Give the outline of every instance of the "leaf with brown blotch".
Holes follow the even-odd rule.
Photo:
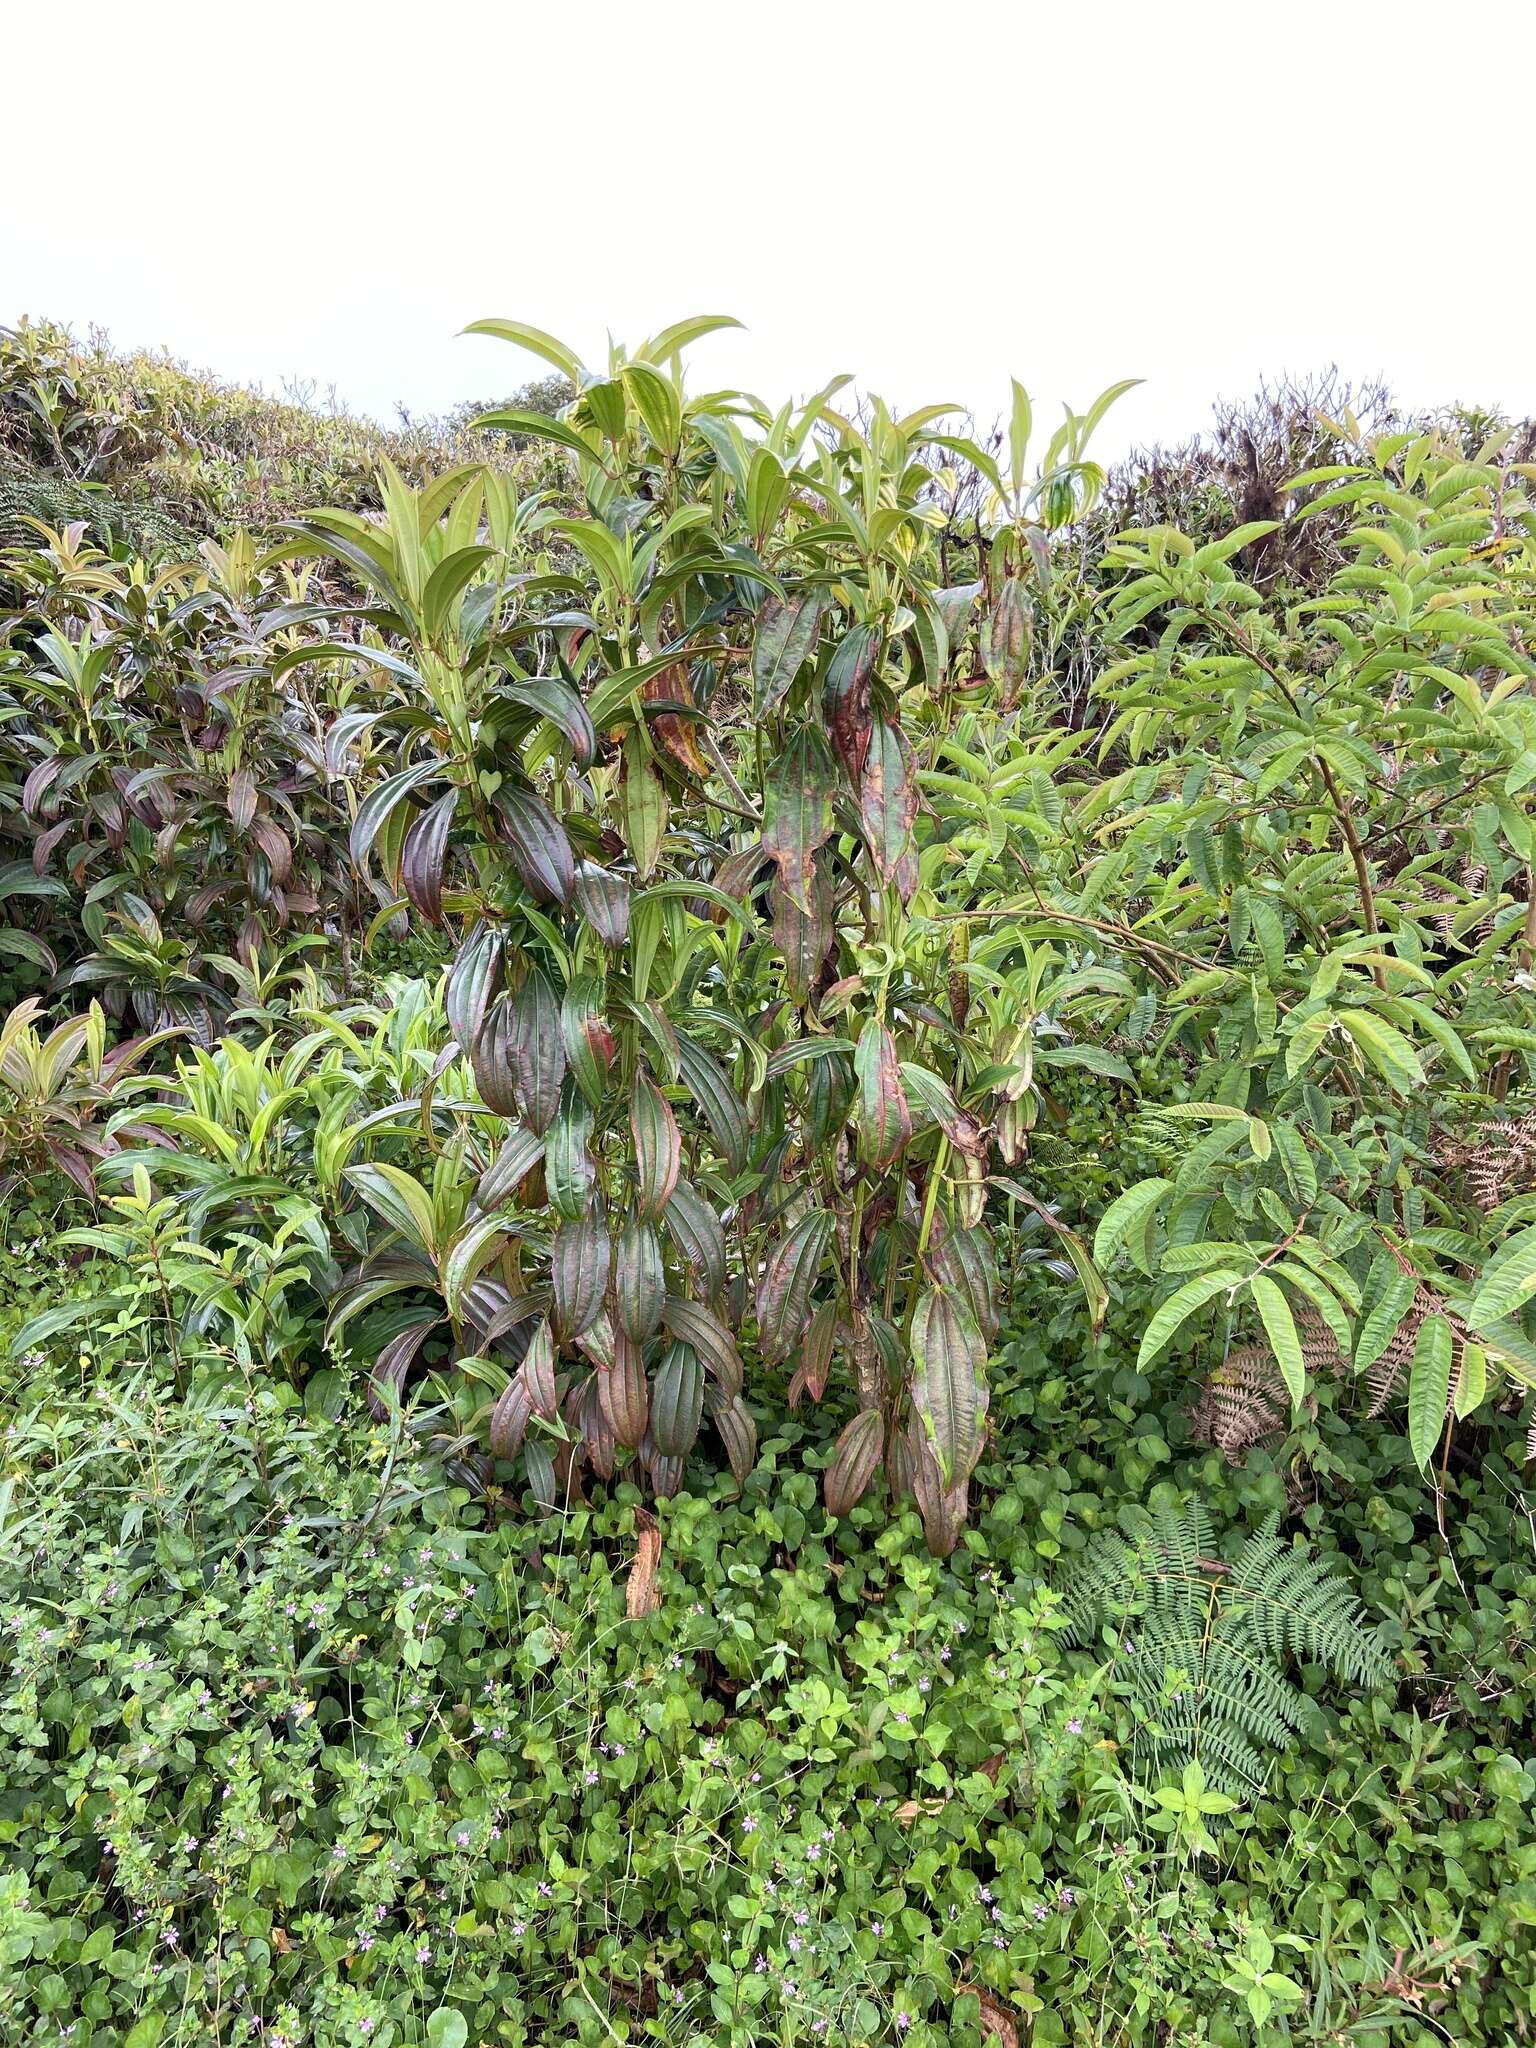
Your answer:
[[[832,796],[836,783],[836,767],[821,734],[808,726],[797,729],[769,774],[765,796],[764,852],[777,866],[784,886],[794,904],[807,915],[811,914],[814,853],[830,838],[833,828]]]
[[[580,975],[570,982],[561,998],[560,1015],[561,1036],[571,1074],[592,1109],[601,1109],[606,1092],[607,1075],[617,1052],[617,1042],[604,1011],[605,994],[603,983],[591,975]]]
[[[918,866],[912,835],[917,805],[916,767],[910,746],[899,729],[881,720],[874,725],[859,794],[860,813],[871,858],[881,880],[896,887],[903,904],[909,901],[917,886]]]
[[[989,1234],[979,1226],[952,1231],[939,1246],[930,1249],[926,1262],[936,1283],[958,1293],[971,1311],[984,1340],[990,1344],[996,1337],[1001,1320],[997,1288],[998,1268],[996,1251]]]
[[[525,886],[540,902],[564,904],[570,899],[575,883],[575,864],[569,836],[541,798],[531,790],[504,782],[493,799],[514,866]]]
[[[1018,578],[1009,576],[1002,582],[981,634],[984,664],[988,675],[1000,688],[1000,708],[1007,709],[1015,705],[1022,686],[1030,634],[1029,613],[1023,584]]]
[[[823,600],[821,590],[813,588],[797,592],[786,599],[769,596],[758,615],[752,655],[752,666],[756,711],[761,718],[771,712],[788,692],[799,671],[814,651]]]
[[[706,782],[712,769],[699,747],[693,720],[668,710],[652,713],[647,719],[654,742],[670,761],[700,782]],[[646,681],[641,688],[641,698],[650,703],[674,703],[693,708],[694,694],[686,664],[677,663]]]
[[[912,1116],[902,1082],[894,1038],[888,1029],[872,1017],[862,1029],[853,1061],[859,1082],[859,1143],[861,1155],[867,1163],[882,1171],[892,1165],[912,1135]]]
[[[760,1348],[767,1363],[776,1363],[791,1351],[810,1318],[812,1294],[824,1254],[832,1237],[834,1220],[830,1212],[817,1207],[804,1214],[770,1254],[758,1280],[757,1297]]]
[[[803,910],[794,900],[781,877],[776,877],[773,889],[774,944],[785,964],[785,988],[792,1002],[804,1006],[821,975],[833,943],[832,884],[825,850],[814,856],[810,911]]]
[[[865,1409],[856,1414],[840,1433],[830,1462],[824,1474],[824,1499],[828,1512],[835,1516],[843,1516],[863,1497],[879,1468],[884,1444],[884,1419],[877,1409]]]
[[[646,1221],[656,1221],[666,1209],[678,1181],[681,1161],[681,1143],[676,1119],[664,1095],[647,1073],[637,1072],[631,1098],[630,1119],[638,1179],[638,1214]]]
[[[823,698],[824,713],[831,739],[850,783],[856,790],[861,784],[873,730],[872,683],[878,643],[873,629],[863,625],[854,627],[839,645],[828,666]]]
[[[658,1611],[661,1604],[658,1577],[663,1552],[662,1539],[654,1516],[643,1508],[636,1511],[638,1541],[637,1552],[626,1581],[626,1615],[630,1620],[643,1618]]]
[[[442,899],[449,841],[460,793],[453,788],[422,812],[406,833],[401,855],[401,886],[414,907],[433,924],[442,922]]]

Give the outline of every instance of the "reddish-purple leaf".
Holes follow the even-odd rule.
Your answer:
[[[681,1142],[676,1120],[664,1095],[647,1073],[637,1072],[631,1099],[630,1120],[636,1160],[640,1217],[650,1222],[659,1218],[666,1209],[677,1183],[681,1164]]]

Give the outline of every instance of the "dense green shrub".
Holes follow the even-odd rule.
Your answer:
[[[1479,1678],[1447,1703],[1351,1700],[1310,1673],[1303,1741],[1262,1792],[1196,1826],[1130,1790],[1114,1762],[1135,1710],[1092,1656],[1063,1649],[1056,1564],[1138,1499],[1159,1464],[1257,1518],[1278,1475],[1222,1475],[1182,1445],[1182,1417],[1098,1444],[1089,1424],[1095,1354],[1080,1315],[1058,1309],[1041,1338],[1010,1343],[999,1366],[997,1452],[981,1466],[977,1518],[949,1564],[928,1558],[916,1515],[827,1517],[809,1472],[832,1456],[833,1432],[812,1418],[770,1437],[746,1489],[662,1503],[656,1612],[643,1615],[644,1501],[631,1486],[551,1519],[491,1517],[391,1424],[363,1427],[334,1382],[297,1394],[207,1359],[176,1385],[101,1326],[76,1367],[30,1365],[7,1414],[7,1550],[22,1566],[2,1604],[12,1660],[0,1707],[10,1761],[1,1798],[7,2039],[186,2043],[275,2037],[326,2044],[457,2040],[456,2011],[473,2041],[978,2042],[982,2007],[1043,2042],[1276,2041],[1288,2038],[1508,2039],[1529,2016],[1536,1868],[1516,1685],[1536,1571],[1514,1546],[1489,1559],[1477,1637],[1459,1641],[1433,1539],[1406,1488],[1388,1483],[1364,1581],[1369,1599],[1447,1672],[1464,1657]],[[1083,1446],[1049,1467],[1020,1458],[1042,1435]],[[1465,1500],[1469,1529],[1508,1483],[1493,1471]]]

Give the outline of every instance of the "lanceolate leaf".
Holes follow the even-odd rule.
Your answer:
[[[802,1217],[770,1254],[758,1282],[757,1298],[760,1344],[764,1358],[772,1364],[788,1356],[810,1317],[812,1294],[824,1254],[832,1236],[834,1219],[827,1210],[813,1209]]]
[[[823,1481],[824,1498],[828,1512],[836,1516],[847,1514],[867,1490],[879,1467],[884,1445],[884,1422],[879,1410],[865,1409],[855,1415],[840,1433]]]
[[[746,1110],[727,1073],[716,1057],[683,1030],[675,1032],[681,1082],[696,1101],[729,1166],[737,1172],[745,1165],[750,1143],[750,1132]]]
[[[508,1201],[519,1184],[543,1156],[545,1142],[520,1124],[514,1124],[508,1132],[491,1163],[479,1180],[475,1191],[477,1203],[486,1210],[498,1208]]]
[[[528,974],[520,990],[510,999],[505,1043],[519,1106],[531,1130],[543,1135],[559,1108],[566,1059],[559,1013],[551,986],[541,970],[535,969]]]
[[[860,811],[871,858],[882,881],[894,886],[905,904],[917,887],[918,867],[912,839],[917,800],[915,767],[910,748],[900,730],[882,720],[873,726],[863,778],[859,790]]]
[[[681,1164],[681,1142],[676,1120],[666,1099],[649,1075],[639,1072],[631,1095],[630,1118],[638,1181],[638,1214],[647,1221],[655,1221],[666,1209],[677,1183]]]
[[[733,1337],[723,1323],[706,1307],[676,1295],[668,1295],[663,1308],[663,1321],[672,1334],[692,1347],[713,1377],[729,1392],[740,1394],[744,1381],[742,1362]]]
[[[1289,1303],[1278,1284],[1266,1275],[1256,1274],[1249,1283],[1251,1293],[1265,1327],[1275,1359],[1294,1407],[1305,1397],[1306,1370],[1299,1337]]]
[[[724,1288],[726,1247],[723,1229],[713,1208],[688,1179],[679,1178],[666,1212],[666,1227],[685,1263],[692,1269],[702,1293],[708,1298],[716,1295]]]
[[[882,1170],[893,1164],[912,1134],[912,1118],[902,1083],[895,1042],[890,1031],[873,1018],[863,1026],[854,1059],[860,1090],[859,1136],[861,1154],[870,1165]]]
[[[784,696],[815,645],[822,601],[820,590],[812,589],[797,593],[785,601],[771,596],[760,613],[753,647],[752,666],[758,716],[767,716]]]
[[[652,1394],[649,1429],[653,1443],[665,1456],[687,1456],[697,1438],[703,1411],[704,1375],[698,1356],[689,1344],[677,1340],[668,1346],[657,1371]]]
[[[598,1321],[608,1289],[611,1269],[612,1246],[607,1223],[601,1216],[589,1215],[580,1220],[563,1222],[551,1241],[550,1272],[553,1323],[558,1334],[567,1341],[582,1335]]]
[[[561,1037],[571,1074],[594,1111],[603,1105],[608,1072],[617,1051],[616,1040],[604,1012],[604,985],[592,976],[580,976],[569,984],[561,1001],[560,1020]]]
[[[623,743],[619,807],[624,836],[641,879],[649,878],[659,861],[666,834],[670,808],[665,786],[647,755],[640,734],[631,731]]]
[[[1409,1445],[1420,1471],[1426,1473],[1445,1424],[1450,1396],[1454,1347],[1452,1328],[1444,1315],[1436,1314],[1426,1317],[1418,1331],[1408,1385]]]
[[[535,793],[506,782],[496,791],[495,801],[514,866],[528,890],[541,902],[565,904],[574,889],[575,865],[569,838],[564,828]]]
[[[618,1443],[632,1449],[638,1447],[644,1436],[649,1416],[649,1390],[641,1347],[621,1332],[615,1332],[612,1365],[598,1370],[599,1392],[604,1411]]]
[[[777,865],[784,888],[797,908],[809,916],[811,912],[812,861],[816,852],[830,838],[833,824],[832,803],[836,772],[824,740],[812,728],[802,727],[793,735],[768,779],[763,847],[765,854]]]
[[[549,1202],[559,1217],[577,1221],[588,1213],[597,1171],[590,1149],[593,1126],[592,1111],[583,1097],[568,1081],[562,1093],[561,1107],[546,1133],[545,1180]]]
[[[857,790],[861,785],[873,730],[872,683],[877,644],[873,629],[856,625],[839,645],[828,667],[824,695],[824,712],[831,739],[850,784]]]
[[[429,807],[409,828],[404,841],[401,863],[401,885],[416,909],[435,924],[442,921],[442,896],[449,840],[460,792],[454,788]]]
[[[614,949],[622,947],[628,936],[630,917],[630,889],[626,879],[585,860],[576,870],[574,887],[577,904],[590,925],[607,947]]]
[[[478,1038],[488,1009],[501,984],[503,961],[503,943],[501,934],[487,925],[476,925],[459,949],[448,976],[445,999],[449,1022],[459,1046],[470,1052]]]
[[[653,1226],[633,1216],[624,1223],[615,1248],[612,1285],[616,1321],[623,1334],[638,1344],[653,1333],[660,1322],[666,1294],[664,1272],[659,1244]]]
[[[1508,1238],[1485,1268],[1474,1294],[1466,1320],[1470,1328],[1482,1330],[1512,1314],[1536,1292],[1536,1225],[1530,1225]]]
[[[799,1004],[807,1003],[826,963],[832,943],[832,889],[828,853],[824,848],[814,856],[809,913],[796,903],[780,876],[773,884],[774,943],[785,964],[786,989],[792,1001]]]
[[[984,1377],[987,1349],[969,1308],[952,1292],[931,1291],[923,1294],[913,1318],[911,1340],[914,1365],[913,1397],[936,1455],[945,1487],[952,1487],[969,1476],[981,1452],[988,1395]]]
[[[1164,1347],[1188,1318],[1218,1294],[1231,1291],[1241,1285],[1245,1276],[1240,1272],[1223,1268],[1213,1273],[1199,1276],[1185,1283],[1157,1309],[1144,1331],[1138,1355],[1138,1370],[1142,1370]]]

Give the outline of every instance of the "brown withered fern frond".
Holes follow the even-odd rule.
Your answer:
[[[1290,1401],[1272,1352],[1261,1344],[1235,1347],[1205,1379],[1189,1412],[1192,1440],[1216,1447],[1229,1465],[1241,1466],[1250,1450],[1276,1441],[1284,1432]]]
[[[1524,1114],[1481,1125],[1471,1139],[1444,1138],[1437,1149],[1436,1159],[1443,1170],[1464,1172],[1468,1193],[1485,1213],[1494,1210],[1512,1195],[1528,1192],[1536,1180],[1536,1110]]]

